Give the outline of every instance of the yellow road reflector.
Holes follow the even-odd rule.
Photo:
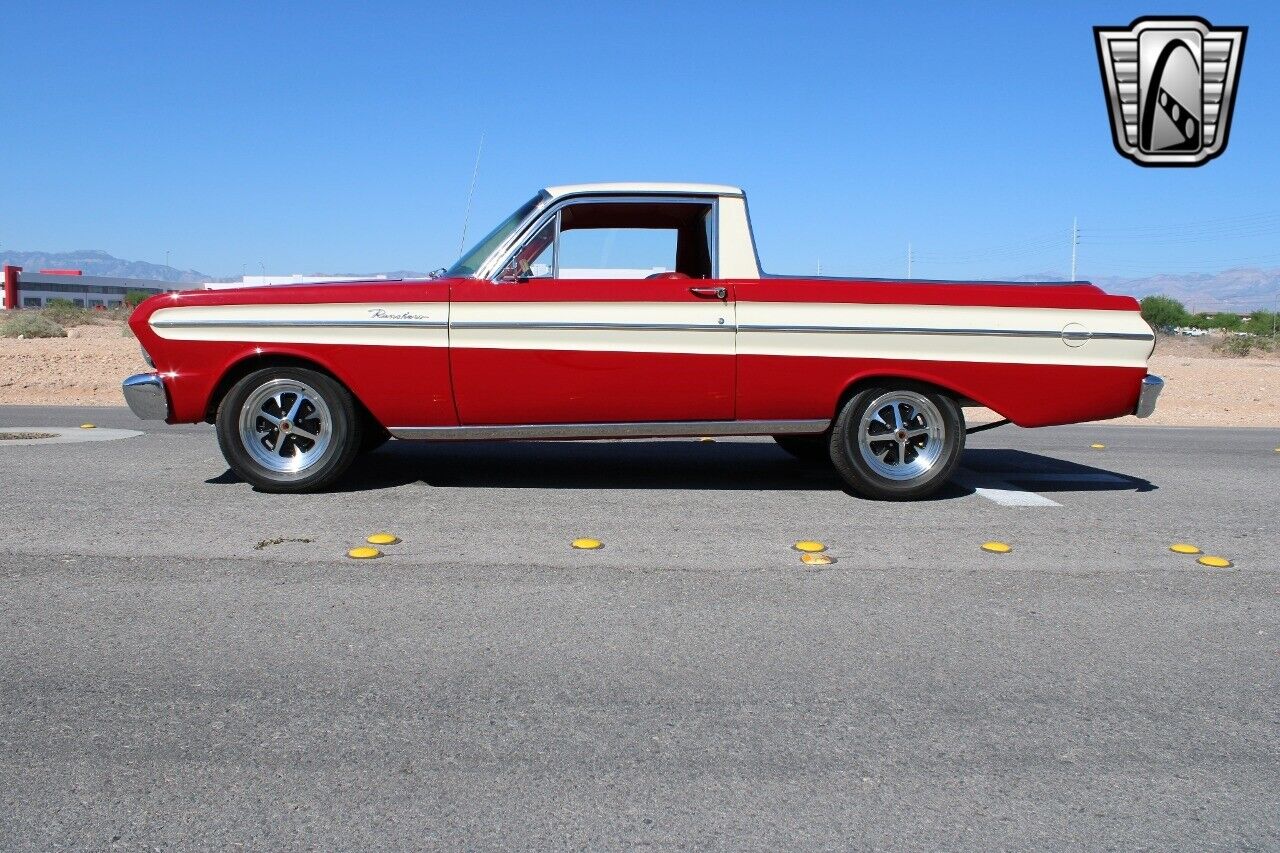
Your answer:
[[[982,550],[993,553],[1008,553],[1012,550],[1011,546],[1005,543],[996,541],[987,541],[980,546]]]
[[[571,542],[572,547],[576,549],[591,550],[599,549],[603,547],[603,542],[593,538],[577,538]]]
[[[1181,554],[1201,554],[1201,549],[1194,545],[1185,543],[1176,543],[1168,547],[1170,551]]]
[[[827,554],[819,553],[802,553],[800,558],[802,563],[810,565],[828,565],[834,563],[835,559]]]
[[[1094,443],[1090,445],[1091,449],[1105,449],[1106,445],[1101,443]]]
[[[95,429],[96,425],[92,423],[85,423],[80,426],[81,429]]]
[[[818,541],[806,540],[796,542],[792,547],[796,550],[808,553],[818,553],[826,550],[826,545]]]
[[[379,532],[371,535],[367,537],[366,541],[375,545],[387,545],[400,543],[400,539],[392,533]]]
[[[710,437],[701,437],[699,442],[714,442],[715,440],[714,438]]]
[[[383,554],[379,549],[372,547],[361,546],[348,550],[347,557],[355,559],[370,559],[379,557]]]
[[[1231,561],[1223,557],[1206,555],[1199,558],[1197,562],[1208,567],[1221,568],[1228,568],[1234,566]]]

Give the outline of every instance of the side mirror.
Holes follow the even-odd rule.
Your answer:
[[[496,280],[500,283],[524,283],[529,280],[529,276],[520,272],[518,268],[518,259],[512,259],[502,270],[499,274]]]

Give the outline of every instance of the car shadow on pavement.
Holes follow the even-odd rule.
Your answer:
[[[969,449],[964,452],[960,468],[968,475],[967,479],[978,484],[1000,482],[1014,484],[1031,491],[1047,493],[1103,491],[1151,492],[1159,487],[1143,478],[1021,450],[1009,449]]]
[[[499,442],[392,442],[358,460],[343,478],[324,491],[339,493],[391,488],[420,482],[433,487],[472,488],[758,490],[775,491],[849,491],[828,464],[799,461],[771,443],[734,441],[713,442],[653,440],[590,442],[556,441]],[[1020,450],[966,449],[960,465],[965,483],[951,482],[927,500],[952,500],[974,494],[974,481],[1015,483],[1033,491],[1149,491],[1157,488],[1146,480]],[[214,485],[240,482],[229,470],[205,482]]]

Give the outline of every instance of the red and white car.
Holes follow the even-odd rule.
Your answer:
[[[626,183],[550,187],[528,200],[440,277],[416,281],[368,281],[176,293],[146,300],[129,321],[156,371],[127,378],[123,394],[137,415],[175,423],[213,421],[223,453],[236,474],[265,491],[298,491],[322,487],[341,474],[359,455],[387,440],[554,439],[767,434],[795,456],[829,458],[851,488],[868,497],[899,499],[927,496],[948,479],[965,445],[964,405],[984,405],[1026,428],[1151,413],[1163,382],[1146,371],[1155,336],[1132,298],[1107,294],[1087,283],[1012,283],[818,278],[764,275],[757,259],[744,192],[728,185]]]

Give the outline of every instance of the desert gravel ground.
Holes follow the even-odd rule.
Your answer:
[[[1280,354],[1258,354],[1235,358],[1216,355],[1205,340],[1161,338],[1150,368],[1168,382],[1155,415],[1146,422],[1155,425],[1280,427]],[[28,340],[0,339],[0,405],[121,405],[119,383],[125,376],[146,370],[137,341],[117,322],[75,328],[69,338]],[[969,410],[971,420],[979,421],[993,417],[984,410]],[[1128,416],[1114,423],[1139,423],[1139,419]]]

